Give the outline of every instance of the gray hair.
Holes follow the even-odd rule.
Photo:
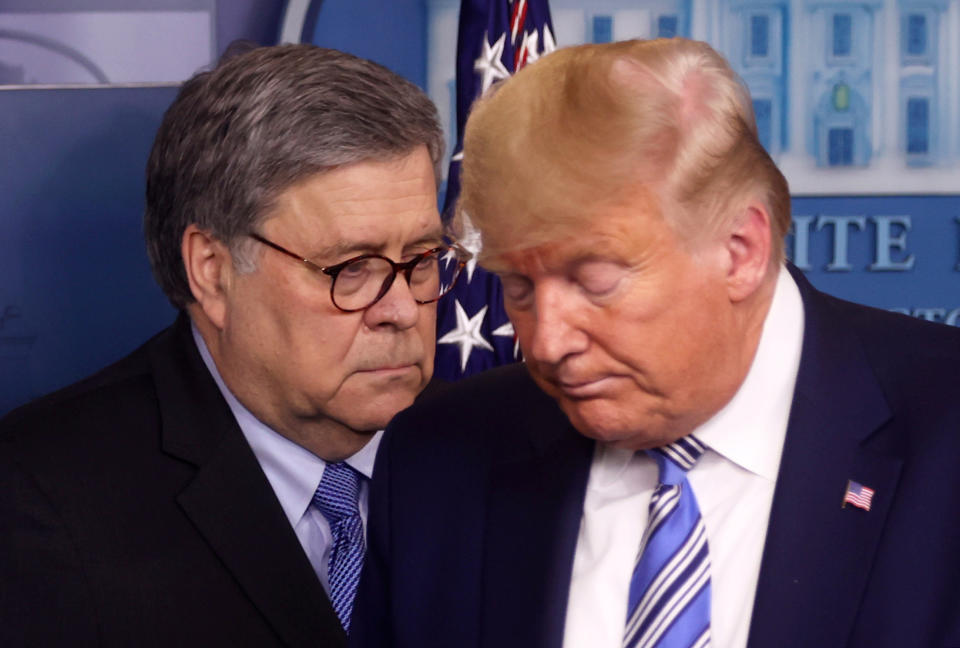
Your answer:
[[[229,245],[237,268],[248,271],[256,267],[239,242],[261,222],[279,193],[308,176],[348,164],[403,155],[422,144],[427,146],[439,182],[444,143],[435,107],[419,88],[381,65],[338,51],[307,45],[286,45],[255,49],[223,60],[215,69],[195,75],[185,83],[164,116],[148,160],[144,229],[149,259],[157,281],[174,307],[182,308],[194,301],[186,276],[181,250],[182,234],[191,223]]]

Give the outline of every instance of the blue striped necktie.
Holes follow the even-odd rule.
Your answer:
[[[659,482],[651,499],[648,522],[630,583],[627,620],[623,644],[624,648],[703,648],[710,645],[710,611],[711,607],[710,566],[707,539],[698,504],[685,474],[701,456],[705,447],[691,435],[665,447],[647,451],[657,462],[659,469]]]
[[[361,475],[345,462],[326,464],[319,485],[313,497],[313,502],[329,523],[332,536],[332,545],[328,565],[329,598],[345,631],[349,633],[351,614],[364,555],[364,539],[363,526],[358,505]]]

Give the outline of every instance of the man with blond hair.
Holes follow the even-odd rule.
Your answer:
[[[960,638],[960,473],[951,466],[960,452],[960,408],[951,379],[960,357],[960,332],[841,301],[817,292],[783,257],[783,238],[790,224],[788,185],[758,141],[748,92],[724,59],[704,43],[676,39],[581,46],[557,52],[520,72],[475,106],[466,130],[461,210],[483,234],[482,263],[499,274],[526,364],[489,372],[423,401],[395,419],[381,445],[372,493],[368,559],[358,603],[358,646],[769,647],[954,645]]]

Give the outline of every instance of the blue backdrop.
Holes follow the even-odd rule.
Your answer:
[[[163,111],[177,93],[174,87],[126,89],[14,90],[0,91],[0,142],[4,142],[0,165],[3,199],[0,212],[4,235],[0,239],[0,401],[0,410],[68,383],[122,355],[171,320],[172,311],[151,278],[141,232],[145,161]]]
[[[957,273],[960,267],[960,196],[871,196],[867,197],[809,197],[793,199],[794,230],[787,239],[787,254],[803,268],[813,284],[823,291],[848,299],[882,308],[893,309],[921,318],[956,325],[960,324],[960,294],[957,283]]]

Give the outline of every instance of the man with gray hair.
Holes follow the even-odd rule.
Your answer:
[[[783,240],[791,219],[787,183],[758,141],[749,94],[725,60],[704,43],[671,38],[561,49],[519,72],[474,106],[465,131],[460,209],[483,234],[482,264],[500,274],[507,309],[527,363],[477,376],[419,402],[391,422],[379,451],[370,504],[369,551],[357,607],[356,647],[744,648],[960,646],[960,470],[960,407],[954,374],[960,361],[960,331],[836,300],[815,290],[795,268],[783,262]]]
[[[381,66],[337,51],[294,45],[248,50],[187,81],[163,119],[148,163],[145,232],[153,273],[180,315],[175,323],[128,357],[94,376],[10,414],[0,425],[0,645],[236,646],[344,646],[363,555],[367,489],[381,430],[395,413],[411,404],[432,377],[435,340],[435,302],[447,289],[437,274],[441,256],[458,268],[457,251],[445,246],[436,201],[437,171],[443,146],[434,106],[418,88]]]

